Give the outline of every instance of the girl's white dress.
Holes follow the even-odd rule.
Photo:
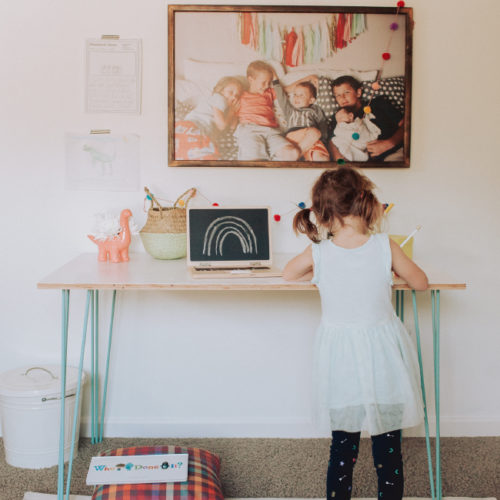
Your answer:
[[[423,407],[420,387],[418,362],[415,349],[408,332],[396,315],[392,305],[392,261],[389,240],[387,234],[374,234],[363,246],[353,249],[345,249],[328,240],[313,245],[314,275],[312,282],[317,284],[321,295],[322,317],[315,343],[315,375],[316,401],[321,422],[332,430],[355,432],[365,430],[374,435],[419,424],[423,416]]]

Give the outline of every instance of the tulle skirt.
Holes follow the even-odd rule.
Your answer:
[[[328,325],[323,322],[318,328],[314,350],[315,363],[314,376],[315,410],[317,421],[322,429],[341,430],[349,432],[368,431],[370,436],[417,425],[423,420],[423,406],[420,385],[418,361],[415,349],[407,332],[399,319],[395,316],[385,322],[373,326],[355,325]]]

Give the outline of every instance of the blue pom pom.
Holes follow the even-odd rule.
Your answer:
[[[307,205],[303,202],[300,202],[299,201],[298,206],[300,209],[304,209],[306,206]]]

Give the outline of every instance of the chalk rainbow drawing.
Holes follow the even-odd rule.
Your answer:
[[[203,247],[203,255],[211,256],[212,254],[223,256],[223,249],[224,241],[229,235],[233,235],[237,237],[241,245],[242,250],[244,254],[257,253],[257,238],[251,226],[243,219],[233,216],[224,216],[218,218],[211,222],[206,231],[204,236]]]

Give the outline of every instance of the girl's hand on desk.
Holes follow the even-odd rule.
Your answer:
[[[283,278],[288,281],[308,281],[312,279],[314,273],[312,251],[312,245],[309,245],[303,252],[290,260],[286,265],[283,271]]]
[[[413,290],[423,291],[428,288],[428,279],[424,271],[411,260],[403,251],[397,243],[390,239],[390,244],[392,256],[392,269],[396,275],[405,281]]]

